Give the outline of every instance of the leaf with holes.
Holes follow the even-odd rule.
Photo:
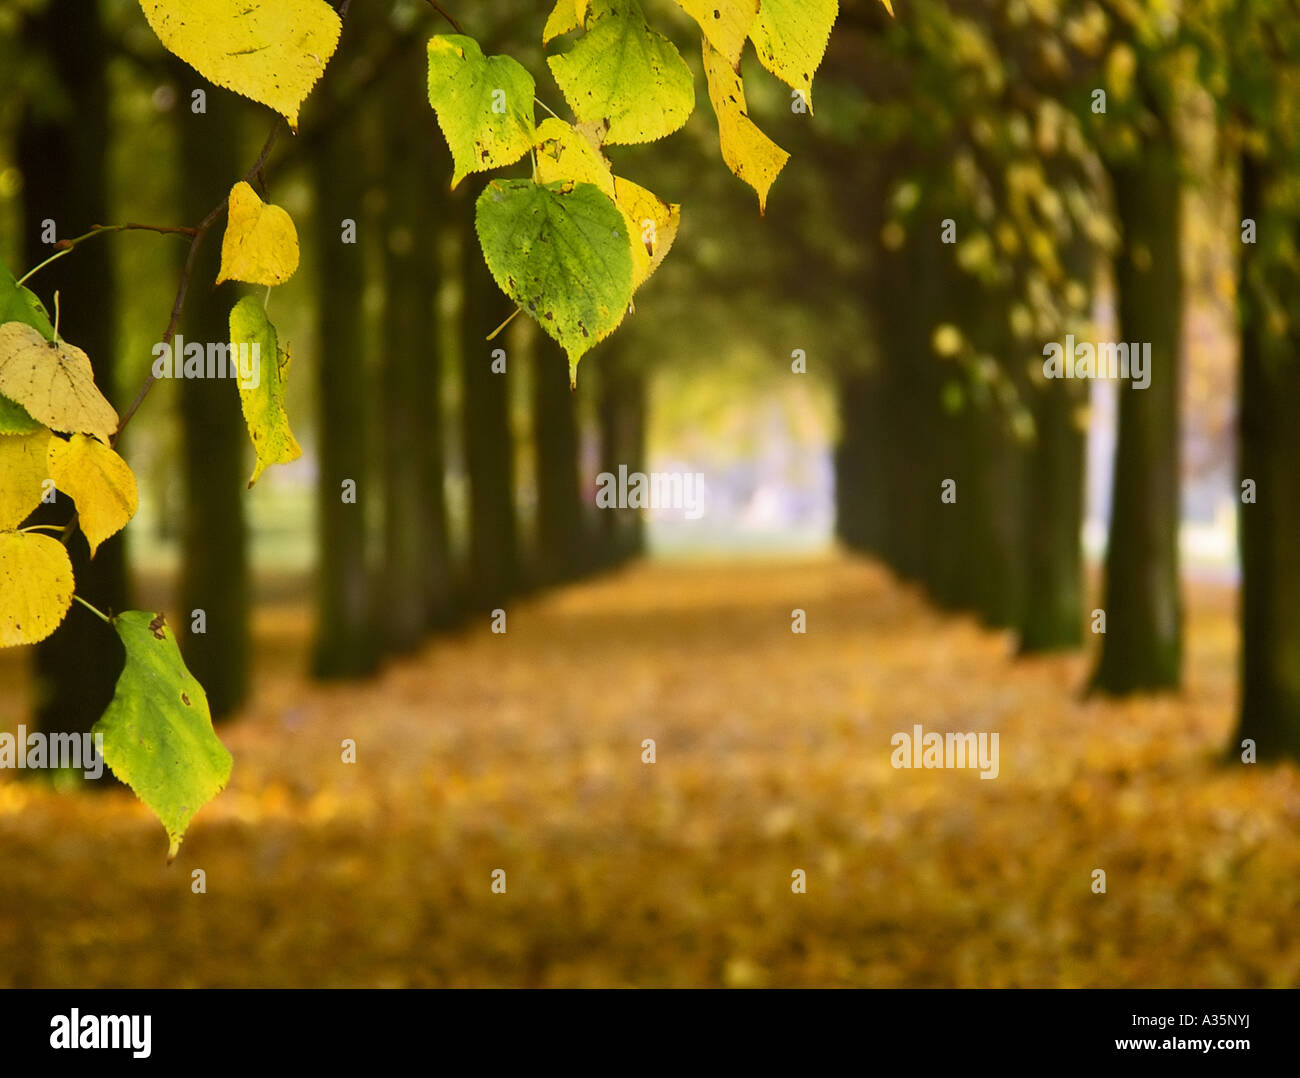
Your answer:
[[[614,202],[592,183],[559,182],[539,185],[529,180],[492,181],[477,201],[476,229],[488,267],[500,288],[566,350],[573,379],[579,359],[620,321],[633,293],[633,261],[626,220]]]
[[[103,757],[113,774],[127,785],[162,822],[169,837],[168,861],[172,860],[195,813],[225,787],[232,769],[232,756],[213,731],[206,693],[185,665],[173,635],[162,614],[128,610],[110,621],[126,649],[126,662],[108,708],[92,728],[92,733],[103,735]]]
[[[710,98],[718,121],[721,152],[726,165],[735,175],[755,189],[760,202],[760,212],[764,212],[768,193],[773,183],[789,159],[789,155],[763,133],[748,116],[745,94],[741,77],[718,51],[705,41],[703,45],[703,57]]]
[[[679,6],[699,24],[705,37],[734,67],[738,64],[746,41],[759,11],[759,0],[677,0]]]
[[[475,40],[465,35],[437,35],[428,42],[428,96],[454,160],[453,188],[469,174],[508,165],[523,157],[533,144],[535,83],[528,71],[510,56],[485,56]]]
[[[548,63],[561,90],[580,123],[608,122],[606,141],[612,144],[634,144],[655,141],[680,129],[695,109],[694,76],[671,41],[650,28],[637,0],[600,0],[592,5],[587,30],[569,51],[548,58]]]
[[[762,0],[760,12],[750,32],[759,60],[767,70],[789,86],[802,92],[811,112],[811,89],[812,79],[824,56],[833,26],[838,15],[838,0]]]

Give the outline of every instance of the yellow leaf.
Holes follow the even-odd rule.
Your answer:
[[[74,586],[72,565],[66,550],[59,541],[45,534],[10,532],[0,532],[0,648],[39,642],[49,636],[62,621],[71,605]]]
[[[699,24],[706,39],[735,67],[738,63],[745,43],[759,11],[759,0],[677,0],[679,6]]]
[[[633,248],[633,288],[639,287],[660,265],[675,241],[680,221],[680,205],[666,202],[647,189],[620,177],[614,177],[614,199],[627,222]]]
[[[57,488],[75,500],[80,528],[87,538],[92,556],[103,541],[120,531],[134,515],[138,507],[138,492],[135,477],[127,464],[113,449],[83,435],[74,435],[70,440],[50,439],[48,450],[48,470]]]
[[[891,0],[881,0],[882,3],[891,17],[895,17],[895,13],[892,7]]]
[[[578,28],[580,24],[580,18],[573,0],[557,0],[556,5],[548,19],[543,31],[542,44],[546,45],[555,38],[568,33]]]
[[[216,283],[233,280],[262,285],[278,285],[289,279],[297,269],[299,261],[299,245],[295,226],[289,214],[282,207],[264,203],[248,183],[240,180],[231,190],[228,202],[228,219],[222,246],[221,265]]]
[[[0,324],[0,394],[23,405],[33,418],[55,431],[67,433],[90,433],[105,442],[110,440],[118,426],[118,415],[95,385],[91,364],[84,351],[63,341],[48,341],[33,326],[20,322]]]
[[[50,432],[44,429],[31,434],[0,437],[0,530],[16,529],[41,502],[44,482],[49,476],[46,458]]]
[[[536,144],[537,182],[543,184],[559,181],[585,182],[597,186],[610,198],[614,198],[614,181],[608,164],[586,136],[572,126],[556,118],[548,118],[538,126]]]
[[[726,164],[735,175],[755,189],[759,198],[761,212],[765,212],[766,198],[772,184],[790,156],[765,135],[749,118],[741,77],[723,55],[704,40],[703,54],[709,94],[719,125],[721,152]]]
[[[588,12],[589,4],[589,0],[574,0],[576,13],[579,25],[585,26],[586,19]]]
[[[325,0],[174,0],[140,0],[145,17],[165,47],[211,81],[261,103],[284,116],[296,132],[299,107],[319,78],[338,44],[342,20]]]

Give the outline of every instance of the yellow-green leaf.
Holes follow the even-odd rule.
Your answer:
[[[555,37],[562,36],[580,27],[580,18],[573,0],[558,0],[544,27],[542,41],[543,45],[549,44]]]
[[[771,186],[789,158],[788,154],[762,132],[748,116],[742,79],[722,55],[705,40],[703,47],[703,57],[710,99],[718,121],[722,156],[729,169],[758,193],[761,213],[765,211],[766,199]]]
[[[301,449],[290,429],[284,403],[289,361],[288,353],[279,350],[276,330],[268,320],[262,304],[256,297],[248,296],[240,300],[230,312],[230,333],[232,350],[246,349],[255,375],[250,384],[241,381],[239,390],[244,417],[256,454],[256,464],[248,485],[253,486],[267,466],[277,463],[288,463],[301,457]],[[240,370],[249,369],[241,357]]]
[[[463,35],[437,35],[428,42],[428,96],[454,160],[453,188],[469,174],[509,165],[527,154],[533,143],[535,83],[529,71],[509,56],[485,56],[474,38]]]
[[[76,504],[79,525],[88,542],[92,557],[102,542],[122,529],[135,514],[138,507],[138,491],[135,477],[126,462],[111,448],[83,435],[74,435],[68,440],[50,438],[48,446],[48,473],[57,488],[70,496]]]
[[[679,6],[699,24],[706,39],[735,67],[738,63],[745,44],[759,11],[759,0],[677,0]]]
[[[126,783],[163,824],[169,837],[168,862],[174,858],[189,824],[196,812],[226,786],[232,769],[232,756],[214,733],[205,691],[186,667],[173,636],[162,615],[130,610],[113,618],[111,623],[125,647],[126,660],[111,702],[91,731],[103,736],[103,758],[116,777]]]
[[[289,279],[298,268],[300,252],[296,229],[291,217],[282,207],[264,203],[248,182],[240,181],[232,187],[228,201],[227,223],[222,246],[221,265],[216,284],[231,280],[258,285],[279,285]]]
[[[68,433],[89,433],[107,443],[118,427],[118,415],[95,385],[91,364],[84,351],[63,341],[47,340],[37,329],[23,322],[8,322],[0,326],[0,394],[22,405],[33,418],[53,430]]]
[[[810,110],[812,106],[811,87],[813,75],[823,59],[833,26],[838,15],[838,0],[762,0],[760,12],[750,32],[758,57],[763,66],[787,85],[802,92]]]
[[[342,20],[325,0],[140,0],[146,19],[165,47],[211,81],[261,103],[284,116],[296,131],[299,108],[325,69],[338,44]]]
[[[643,144],[666,136],[683,127],[695,106],[693,75],[671,41],[648,26],[638,0],[600,0],[592,6],[590,26],[568,52],[548,57],[548,64],[566,100],[580,123],[608,122],[606,141],[613,144]]]
[[[48,637],[62,621],[71,605],[74,585],[71,561],[63,544],[48,535],[9,531],[0,533],[0,648],[35,643]]]
[[[680,219],[680,206],[667,203],[643,187],[612,174],[608,163],[584,133],[558,119],[549,118],[539,125],[536,152],[537,169],[536,178],[539,184],[567,181],[592,184],[613,201],[623,215],[627,226],[633,261],[633,284],[636,289],[649,277],[663,260],[675,239]],[[614,326],[600,336],[607,336]]]

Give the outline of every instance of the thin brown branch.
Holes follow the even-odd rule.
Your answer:
[[[459,34],[464,34],[465,32],[462,26],[453,16],[449,14],[437,0],[426,0]]]

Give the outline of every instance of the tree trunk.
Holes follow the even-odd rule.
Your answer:
[[[374,669],[379,654],[373,620],[373,576],[368,552],[365,504],[372,496],[372,473],[368,460],[370,411],[363,405],[369,393],[368,362],[370,357],[362,301],[365,284],[363,233],[369,227],[362,210],[366,177],[359,166],[360,125],[350,122],[325,136],[315,161],[315,230],[318,295],[316,306],[319,347],[317,362],[318,427],[316,440],[318,536],[316,591],[317,613],[312,665],[314,676],[323,678],[363,676]],[[350,221],[359,234],[344,242],[344,221]]]
[[[1260,248],[1244,244],[1242,261],[1241,386],[1239,433],[1241,479],[1254,481],[1256,501],[1240,505],[1240,532],[1242,575],[1241,612],[1241,693],[1238,729],[1228,752],[1238,754],[1244,739],[1254,740],[1258,759],[1300,758],[1300,551],[1300,426],[1292,413],[1300,394],[1300,334],[1278,339],[1266,331],[1259,294],[1265,268],[1255,265]],[[1242,161],[1241,192],[1242,218],[1254,220],[1262,237],[1266,228],[1290,227],[1296,230],[1293,243],[1300,239],[1300,230],[1293,224],[1266,221],[1266,193],[1271,178],[1269,165],[1247,154]],[[1294,276],[1283,292],[1294,294]]]
[[[1182,311],[1180,182],[1176,142],[1167,127],[1145,147],[1135,162],[1110,168],[1124,243],[1115,267],[1121,337],[1131,345],[1151,344],[1150,386],[1136,390],[1130,380],[1119,385],[1119,427],[1114,466],[1113,499],[1106,564],[1105,608],[1107,623],[1091,688],[1115,695],[1175,688],[1180,684],[1182,649],[1182,614],[1178,575],[1179,493],[1179,359]]]
[[[28,268],[51,255],[53,248],[41,239],[45,219],[54,221],[58,240],[74,236],[110,219],[108,191],[109,89],[106,73],[106,48],[98,6],[71,0],[51,0],[23,26],[22,38],[46,55],[62,98],[56,108],[46,101],[27,102],[20,119],[16,149],[24,186],[23,259]],[[34,650],[36,690],[35,726],[47,733],[88,731],[109,703],[124,659],[114,633],[76,603],[61,626]],[[112,270],[110,240],[89,243],[44,269],[31,282],[53,312],[53,293],[60,293],[60,336],[86,351],[91,361],[98,387],[120,408],[123,403],[115,385],[117,334],[116,284]],[[84,536],[78,534],[70,545],[78,593],[103,611],[120,611],[128,605],[125,541],[121,533],[101,545],[92,562]],[[72,502],[62,493],[54,506],[42,506],[35,521],[62,525],[72,516]]]
[[[588,562],[584,507],[581,495],[579,473],[579,445],[575,388],[571,389],[566,362],[549,347],[534,347],[532,351],[533,421],[536,465],[538,564],[539,581],[544,584],[558,583],[579,576]]]
[[[182,424],[181,466],[185,490],[180,599],[185,661],[206,692],[214,720],[230,714],[245,701],[249,683],[250,643],[250,586],[245,513],[249,467],[249,442],[236,385],[229,379],[179,379],[176,387]],[[181,219],[194,225],[230,192],[232,164],[248,154],[240,134],[241,100],[223,89],[207,87],[206,113],[194,114],[187,106],[190,88],[202,82],[189,67],[173,63],[179,87],[177,114]],[[222,230],[220,223],[205,239],[195,261],[179,332],[189,344],[229,342],[229,313],[239,294],[230,282],[213,288],[219,270]],[[201,609],[204,615],[204,632],[191,632],[193,617]]]
[[[509,407],[509,364],[517,359],[508,355],[502,336],[488,342],[487,338],[511,312],[511,305],[487,270],[472,224],[473,205],[461,208],[467,219],[461,237],[462,281],[461,342],[462,412],[465,464],[469,486],[470,546],[470,579],[466,588],[472,604],[478,610],[495,609],[516,593],[519,582],[517,526],[515,512],[514,449]],[[505,373],[494,373],[492,366],[504,357]]]

